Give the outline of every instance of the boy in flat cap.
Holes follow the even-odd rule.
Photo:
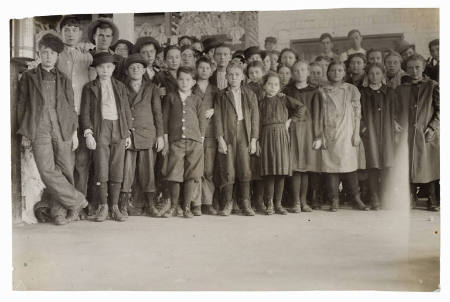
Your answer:
[[[83,87],[89,80],[89,69],[93,59],[91,54],[81,50],[78,46],[82,33],[80,25],[79,17],[75,15],[68,15],[63,17],[59,25],[63,41],[65,45],[63,50],[59,55],[57,63],[57,67],[65,76],[71,80],[74,96],[74,103],[76,112],[79,118],[81,103],[81,96]],[[87,191],[90,165],[91,161],[91,153],[86,147],[83,135],[80,130],[78,133],[79,146],[75,152],[75,168],[74,173],[75,187],[87,197]]]
[[[138,53],[145,59],[147,67],[143,77],[143,81],[152,81],[157,73],[161,70],[155,65],[157,54],[161,52],[161,48],[157,40],[149,36],[139,37],[136,41],[133,51],[133,53]]]
[[[121,192],[121,201],[119,207],[122,213],[128,217],[127,206],[131,194],[131,190],[136,178],[136,185],[140,185],[141,191],[144,193],[150,216],[160,216],[160,214],[154,205],[155,193],[156,192],[154,167],[156,156],[156,152],[160,152],[164,148],[162,111],[161,106],[161,101],[158,89],[152,82],[143,80],[143,76],[146,72],[147,62],[138,52],[129,56],[125,62],[125,66],[128,75],[127,86],[133,126],[131,134],[131,145],[125,154],[124,177]]]
[[[130,134],[132,129],[132,120],[126,85],[112,77],[115,68],[116,56],[106,52],[102,52],[94,55],[92,66],[96,69],[98,77],[84,86],[82,95],[81,118],[81,123],[88,150],[94,150],[94,174],[99,205],[95,218],[99,222],[105,221],[108,216],[108,196],[111,204],[111,218],[117,221],[123,221],[127,218],[119,211],[118,204],[120,191],[123,178],[125,151],[131,144]]]
[[[19,90],[17,110],[19,125],[18,134],[22,135],[22,143],[24,147],[32,147],[37,167],[42,180],[53,199],[50,211],[56,225],[62,225],[78,219],[79,212],[88,205],[83,193],[75,189],[73,173],[74,165],[74,152],[78,146],[77,130],[78,126],[77,114],[75,110],[72,85],[70,80],[55,67],[59,55],[64,49],[64,45],[60,38],[50,33],[44,35],[38,43],[39,55],[41,62],[37,67],[24,73],[19,83]]]
[[[228,82],[226,76],[226,69],[228,65],[231,60],[231,49],[229,45],[223,43],[215,46],[214,54],[214,61],[216,62],[217,68],[213,73],[210,79],[211,84],[215,85],[220,91],[228,86]]]

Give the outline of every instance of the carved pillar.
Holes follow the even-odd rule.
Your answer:
[[[244,16],[245,39],[245,46],[246,48],[252,46],[259,45],[258,38],[258,12],[256,11],[249,11],[247,12],[243,12]]]

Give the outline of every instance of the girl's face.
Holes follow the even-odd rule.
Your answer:
[[[117,45],[115,49],[115,54],[119,55],[126,58],[127,57],[128,57],[129,52],[127,44],[121,43]]]
[[[292,75],[296,83],[297,82],[304,83],[306,82],[309,75],[308,65],[304,63],[296,63],[292,68]]]
[[[291,70],[287,67],[282,67],[278,72],[278,73],[280,77],[281,85],[284,86],[288,84],[291,78]]]
[[[378,67],[373,67],[369,70],[368,75],[368,79],[370,84],[377,84],[375,85],[382,83],[383,77],[384,79],[384,74],[382,70]]]
[[[195,84],[196,82],[193,78],[191,74],[182,72],[181,71],[177,78],[178,87],[182,92],[186,92],[190,91]]]
[[[271,70],[276,72],[278,64],[278,55],[274,53],[272,54],[270,54],[270,58],[271,64],[270,63],[271,69]]]
[[[407,63],[407,73],[415,80],[421,80],[423,77],[422,73],[423,75],[424,67],[425,67],[423,62],[419,60],[412,60]]]
[[[292,67],[296,60],[295,54],[290,51],[287,51],[283,53],[280,60],[281,60],[281,64],[282,63],[288,66],[288,67]]]
[[[148,44],[141,47],[140,52],[141,56],[147,61],[148,66],[152,66],[155,60],[156,56],[156,49],[154,45],[152,44]]]
[[[48,47],[43,46],[39,51],[39,56],[41,60],[41,64],[44,68],[48,68],[49,69],[54,67],[58,58],[58,53],[52,49]]]
[[[330,69],[328,73],[328,80],[334,83],[340,82],[344,79],[345,75],[345,70],[343,65],[342,64],[338,64],[330,67]]]
[[[319,66],[313,65],[315,66],[310,66],[310,82],[313,84],[318,85],[323,77],[323,71],[321,67]]]
[[[350,71],[352,74],[359,75],[364,73],[365,64],[363,59],[359,57],[354,57],[350,62],[349,68],[350,66]]]
[[[268,78],[266,84],[265,82],[264,89],[265,91],[269,97],[273,97],[273,96],[277,95],[280,90],[280,80],[276,77],[272,76]]]
[[[267,55],[263,61],[264,69],[265,72],[267,73],[271,68],[271,61],[270,56]]]
[[[378,63],[382,64],[383,62],[382,53],[378,51],[374,51],[370,53],[367,59],[370,64]]]
[[[263,76],[263,72],[261,68],[259,67],[250,67],[248,71],[248,74],[250,81],[255,82],[255,83],[260,82]]]
[[[182,66],[194,67],[195,65],[195,59],[194,52],[190,49],[186,49],[181,55],[182,62],[181,63]]]
[[[131,63],[127,70],[128,72],[129,77],[134,80],[140,80],[144,74],[146,70],[142,64],[140,63],[133,63],[132,65]]]
[[[199,65],[198,64],[197,71],[199,79],[206,80],[207,80],[210,78],[211,74],[212,73],[210,64],[209,64],[205,62],[201,62]]]
[[[180,67],[181,61],[181,55],[179,50],[177,49],[172,49],[168,51],[166,55],[166,63],[169,70],[176,70]]]
[[[385,65],[387,74],[393,76],[397,74],[400,71],[401,67],[401,61],[399,57],[394,55],[392,55],[385,58]]]
[[[240,87],[241,83],[243,79],[243,73],[241,69],[239,68],[230,68],[227,72],[226,74],[229,85],[234,88]]]
[[[113,73],[115,68],[115,64],[113,63],[104,63],[97,65],[95,68],[98,75],[100,79],[106,79],[111,77]]]

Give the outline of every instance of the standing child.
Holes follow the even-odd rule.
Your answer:
[[[122,185],[120,202],[119,207],[123,215],[128,216],[127,207],[131,194],[132,188],[136,178],[136,185],[140,184],[140,189],[145,195],[148,211],[151,216],[160,216],[159,212],[154,205],[155,193],[156,189],[155,182],[154,166],[156,157],[156,153],[161,151],[164,147],[163,132],[163,125],[161,103],[158,89],[152,82],[144,80],[144,75],[147,71],[147,61],[138,53],[129,56],[125,63],[125,69],[127,70],[128,80],[126,84],[133,123],[131,135],[131,144],[125,155],[124,174],[124,180]]]
[[[281,89],[285,89],[283,88],[290,83],[291,79],[292,76],[290,67],[284,64],[280,64],[277,71],[280,78],[280,81]]]
[[[394,90],[383,84],[383,80],[385,76],[385,70],[383,65],[379,63],[370,64],[367,70],[368,74],[368,87],[363,87],[361,91],[361,128],[362,138],[365,147],[366,163],[366,167],[368,171],[369,191],[371,198],[371,208],[378,211],[381,207],[380,198],[380,181],[386,180],[388,170],[394,165],[394,134],[395,130],[400,131],[399,126],[395,119],[394,113],[395,113],[394,107],[398,101]]]
[[[204,171],[201,184],[202,184],[202,195],[201,202],[203,206],[202,212],[209,215],[217,215],[217,211],[213,206],[213,200],[215,191],[214,174],[215,161],[216,159],[217,145],[214,121],[212,120],[214,113],[214,105],[217,93],[217,87],[209,83],[212,72],[210,59],[206,57],[201,57],[197,62],[197,83],[193,90],[193,94],[199,96],[202,100],[202,104],[205,111],[205,139],[203,144],[204,154]]]
[[[261,141],[261,174],[264,178],[265,190],[265,197],[267,205],[266,215],[272,215],[274,212],[285,216],[287,212],[281,204],[284,185],[284,178],[291,173],[290,162],[289,137],[286,127],[286,123],[289,118],[289,114],[288,110],[295,113],[301,120],[306,108],[299,100],[283,95],[279,95],[280,89],[280,78],[276,73],[270,72],[264,79],[264,88],[266,95],[261,101],[260,105]]]
[[[217,86],[220,91],[228,86],[228,82],[226,76],[226,69],[228,65],[231,60],[231,49],[229,45],[222,43],[215,48],[214,53],[214,61],[216,62],[217,66],[216,70],[213,73],[210,79],[210,81],[213,85]]]
[[[152,37],[148,36],[144,36],[137,39],[133,49],[133,53],[139,53],[143,57],[146,62],[147,66],[143,78],[144,81],[153,81],[154,77],[160,70],[157,64],[156,60],[157,54],[161,52],[161,48],[157,40]]]
[[[349,71],[347,77],[346,82],[352,84],[358,88],[360,90],[363,86],[364,81],[365,77],[366,57],[364,54],[360,53],[354,53],[348,57],[348,60],[346,61],[347,67]]]
[[[326,83],[323,79],[324,74],[321,65],[317,62],[313,62],[309,64],[309,76],[308,81],[311,86],[314,87],[318,88],[324,84]]]
[[[257,152],[251,156],[252,184],[252,201],[254,201],[257,212],[264,213],[266,212],[266,208],[264,204],[264,182],[261,176],[260,169],[261,165],[260,160],[261,151],[258,141],[257,148]],[[249,81],[247,84],[250,89],[254,92],[257,97],[258,105],[259,106],[261,101],[264,97],[263,79],[264,69],[263,63],[259,61],[255,61],[248,64],[247,69],[247,74]]]
[[[98,202],[99,206],[94,220],[100,222],[107,220],[108,214],[108,196],[111,204],[111,218],[117,221],[123,221],[127,218],[121,213],[118,207],[119,196],[123,179],[125,151],[131,144],[130,134],[132,129],[132,121],[126,85],[112,77],[115,68],[116,56],[105,52],[94,55],[92,66],[96,69],[98,77],[84,86],[82,96],[83,101],[81,107],[81,121],[87,148],[94,151],[93,160]]]
[[[360,31],[357,29],[354,29],[350,30],[347,36],[349,43],[350,41],[351,48],[347,50],[340,55],[340,61],[343,62],[347,61],[350,55],[354,54],[355,53],[360,53],[364,55],[365,57],[366,53],[366,50],[362,48],[362,44],[363,38]]]
[[[299,58],[297,53],[293,49],[289,48],[286,48],[282,50],[279,57],[279,63],[288,66],[290,69],[294,64]]]
[[[220,173],[220,184],[222,191],[222,195],[225,203],[223,208],[220,212],[221,216],[226,216],[230,215],[232,208],[232,203],[233,187],[236,179],[239,181],[240,195],[243,207],[243,214],[248,215],[253,214],[250,205],[250,183],[251,179],[250,156],[255,154],[259,135],[259,113],[256,95],[248,88],[241,85],[244,78],[242,67],[240,64],[230,63],[226,69],[229,86],[218,94],[217,100],[215,106],[215,115],[216,134],[218,141],[218,161]]]
[[[357,171],[359,167],[359,158],[365,158],[363,153],[359,155],[360,149],[360,121],[361,115],[360,94],[357,88],[353,85],[343,82],[345,75],[345,67],[343,63],[337,62],[332,62],[329,66],[327,74],[329,80],[329,84],[321,88],[323,95],[323,127],[322,155],[321,171],[327,173],[328,185],[328,191],[330,195],[331,203],[331,211],[337,211],[339,204],[339,196],[338,188],[340,179],[344,178],[348,181],[349,190],[358,208],[362,210],[370,210],[362,201],[360,197]],[[317,147],[321,143],[317,143]]]
[[[183,188],[184,202],[182,208],[184,217],[191,218],[195,215],[201,215],[200,205],[194,206],[192,214],[191,209],[191,203],[194,199],[194,195],[197,187],[203,174],[204,167],[203,150],[203,146],[205,127],[205,120],[203,107],[201,98],[197,95],[192,94],[192,89],[195,84],[195,70],[188,67],[180,67],[177,72],[178,92],[168,94],[164,104],[164,111],[163,115],[165,136],[164,134],[165,146],[164,153],[168,154],[167,172],[166,179],[169,183],[170,197],[172,204],[168,215],[175,213],[180,194],[180,185],[184,182]]]
[[[401,67],[402,65],[402,59],[401,55],[394,51],[390,50],[385,57],[386,78],[387,86],[395,89],[402,84],[402,78],[408,75]]]
[[[308,185],[308,174],[311,175],[313,204],[317,208],[317,196],[320,189],[320,177],[318,174],[321,170],[321,160],[319,148],[322,135],[321,110],[321,100],[319,90],[308,85],[307,81],[309,73],[307,61],[298,61],[292,68],[294,81],[284,89],[284,93],[289,96],[294,98],[305,105],[306,113],[302,116],[294,115],[289,128],[290,136],[290,144],[291,166],[292,174],[290,187],[294,205],[291,210],[293,213],[306,212],[311,212],[312,210],[307,201]]]
[[[88,205],[84,195],[74,187],[73,168],[74,170],[73,153],[78,148],[78,138],[77,133],[78,119],[74,104],[72,85],[69,79],[62,74],[55,66],[59,55],[64,49],[64,45],[60,38],[50,33],[43,36],[38,43],[39,56],[41,63],[35,68],[24,73],[19,83],[19,91],[17,109],[17,119],[19,123],[18,134],[22,135],[22,144],[25,148],[31,146],[38,170],[42,180],[53,199],[50,210],[51,215],[56,225],[62,225],[78,219],[79,212]]]

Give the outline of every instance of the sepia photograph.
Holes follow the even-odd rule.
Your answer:
[[[88,9],[82,14],[61,7],[63,13],[9,18],[10,120],[10,171],[6,171],[10,188],[11,224],[6,231],[12,235],[11,283],[7,286],[14,292],[35,291],[350,291],[441,292],[440,137],[440,8],[341,8],[258,10],[204,10],[157,11],[158,5],[145,11],[129,9],[123,12]]]

